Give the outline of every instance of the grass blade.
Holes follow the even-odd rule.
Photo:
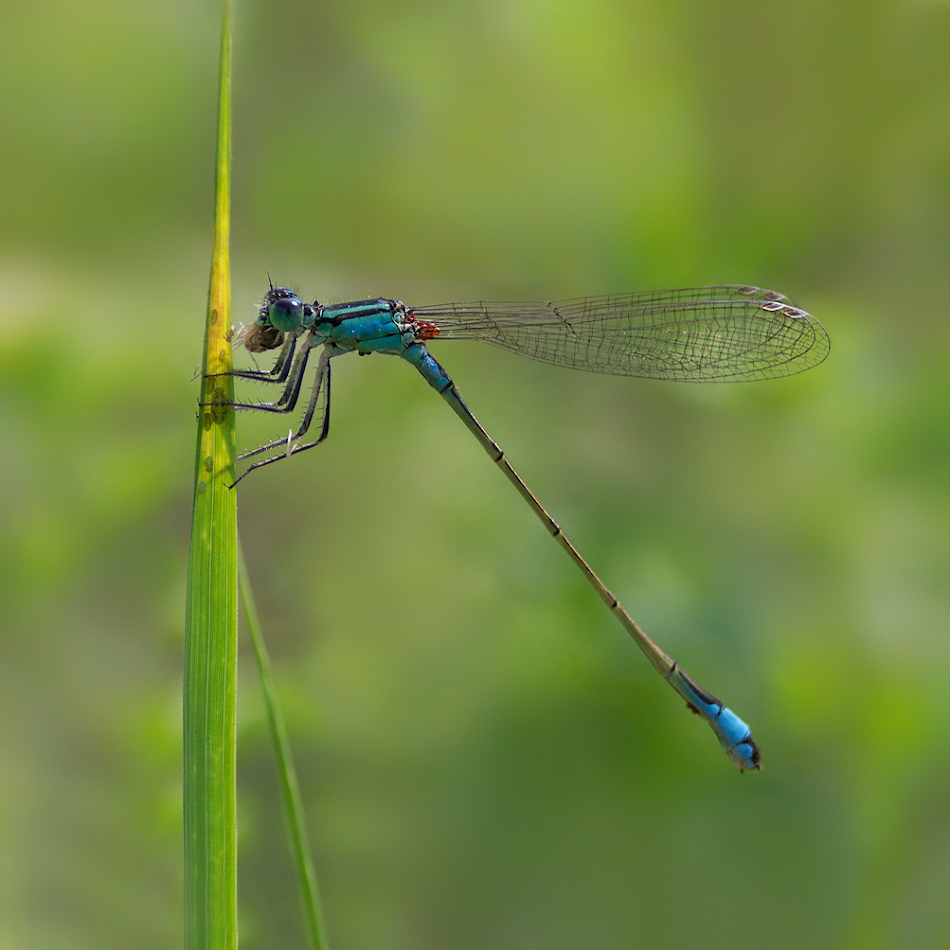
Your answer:
[[[201,403],[197,440],[192,530],[187,586],[183,697],[185,921],[186,950],[234,950],[237,945],[235,769],[235,697],[237,621],[237,545],[235,493],[228,488],[234,478],[234,411],[225,404],[234,400],[231,377],[211,375],[231,369],[229,255],[231,91],[231,0],[225,0],[222,27],[213,251],[203,361]]]

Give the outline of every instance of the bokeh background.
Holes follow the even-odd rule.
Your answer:
[[[698,387],[589,376],[536,365],[476,344],[433,345],[471,406],[581,550],[651,635],[754,726],[766,770],[738,776],[705,726],[685,712],[446,406],[400,360],[347,358],[336,365],[331,439],[320,450],[257,474],[240,486],[239,520],[298,761],[334,948],[944,947],[950,944],[950,326],[946,310],[950,207],[950,3],[909,0],[579,0],[239,2],[235,41],[234,318],[250,320],[267,276],[325,301],[384,295],[422,304],[455,299],[534,298],[741,281],[782,290],[820,318],[833,338],[831,359],[805,376],[757,385]],[[0,278],[0,644],[0,948],[166,948],[181,942],[180,668],[197,384],[210,248],[219,4],[78,2],[3,5]],[[273,762],[247,644],[240,679],[241,930],[244,948],[304,947]],[[272,420],[240,419],[245,448],[275,435]]]

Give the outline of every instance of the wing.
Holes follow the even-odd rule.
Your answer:
[[[436,338],[481,340],[536,360],[560,366],[607,374],[684,381],[740,381],[783,377],[809,369],[824,360],[830,351],[829,337],[819,322],[780,293],[744,285],[723,286],[577,298],[554,302],[511,303],[469,302],[410,309],[414,316],[437,323],[439,332]]]

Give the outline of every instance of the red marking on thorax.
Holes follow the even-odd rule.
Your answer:
[[[422,340],[428,340],[433,339],[440,335],[441,330],[435,322],[427,320],[418,319],[410,311],[407,315],[409,320],[415,325],[417,339]]]

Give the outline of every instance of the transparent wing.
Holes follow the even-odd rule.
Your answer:
[[[800,372],[821,363],[831,350],[828,335],[819,322],[780,293],[744,285],[723,286],[586,297],[553,302],[512,303],[469,302],[410,308],[414,316],[438,324],[438,339],[467,339],[487,342],[536,360],[560,366],[607,374],[684,381],[741,381],[782,377]]]

